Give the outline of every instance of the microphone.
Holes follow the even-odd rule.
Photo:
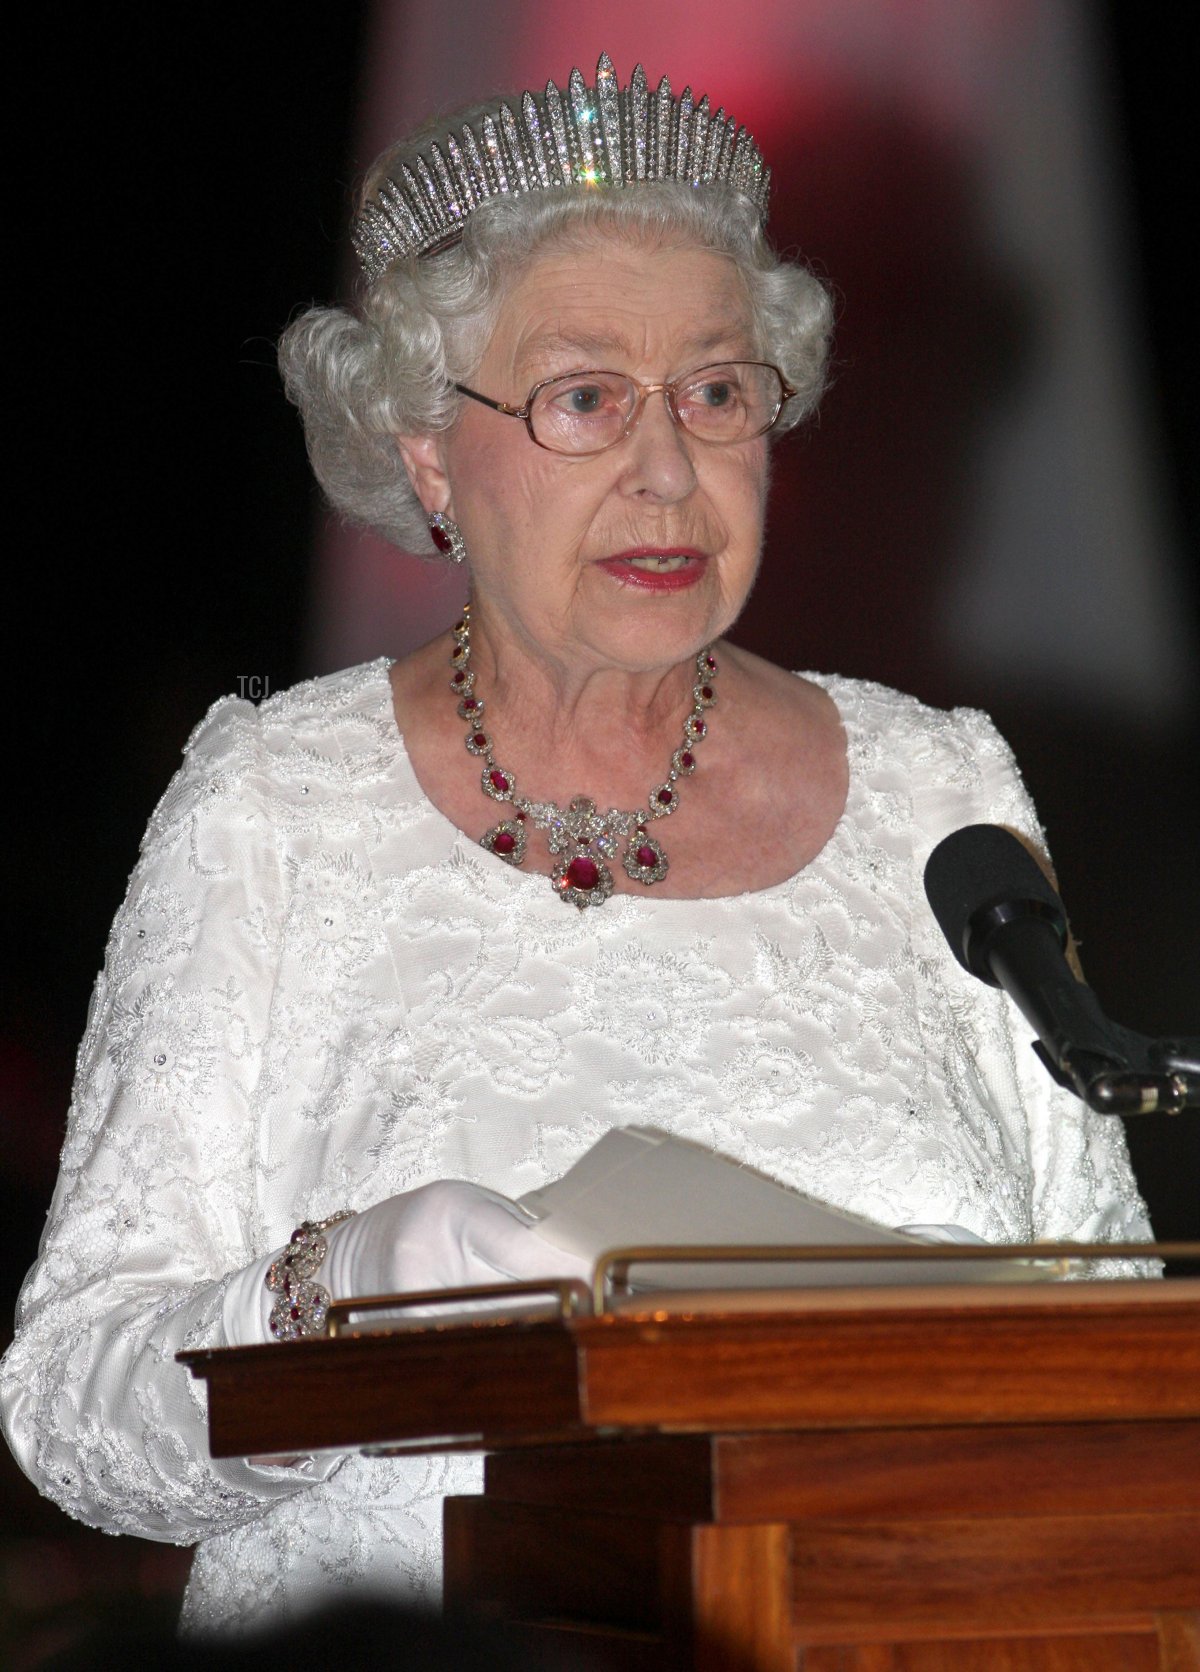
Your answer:
[[[1031,854],[1013,834],[995,825],[973,825],[958,830],[938,843],[927,863],[924,879],[928,901],[956,959],[970,973],[1010,996],[1038,1036],[1034,1049],[1055,1079],[1099,1112],[1122,1115],[1178,1111],[1200,1100],[1200,1080],[1193,1071],[1191,1042],[1150,1040],[1107,1020],[1091,988],[1076,977],[1067,960],[1068,930],[1062,901]]]

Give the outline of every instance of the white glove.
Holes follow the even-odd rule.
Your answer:
[[[589,1262],[559,1250],[539,1238],[519,1208],[499,1194],[464,1181],[442,1180],[385,1200],[324,1232],[328,1254],[313,1279],[337,1299],[546,1278],[591,1278]],[[228,1282],[224,1307],[224,1335],[228,1345],[272,1340],[267,1322],[275,1296],[266,1290],[265,1280],[274,1252],[234,1275]]]
[[[537,1236],[520,1209],[499,1194],[467,1182],[444,1179],[382,1202],[327,1232],[328,1254],[318,1278],[335,1298],[473,1286],[505,1281],[590,1276],[587,1262],[552,1247]]]

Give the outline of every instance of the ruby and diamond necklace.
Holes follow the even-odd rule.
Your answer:
[[[717,701],[713,683],[719,669],[710,645],[696,656],[692,706],[664,781],[651,789],[646,806],[629,812],[611,808],[601,814],[590,796],[576,794],[565,808],[551,801],[531,801],[518,793],[515,774],[497,763],[492,738],[483,723],[485,702],[475,691],[476,676],[471,666],[469,605],[453,628],[451,688],[458,698],[457,713],[467,724],[466,749],[482,761],[481,788],[491,800],[511,806],[513,813],[485,831],[480,844],[508,864],[522,865],[527,849],[527,826],[546,831],[549,849],[557,862],[549,875],[557,896],[580,909],[603,904],[613,892],[613,877],[608,862],[619,859],[629,879],[648,886],[662,881],[670,865],[665,851],[651,828],[677,810],[680,779],[691,775],[696,767],[695,749],[708,733],[705,711]]]

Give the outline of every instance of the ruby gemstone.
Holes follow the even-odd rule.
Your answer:
[[[716,659],[711,654],[704,656],[704,666],[711,672],[715,672],[717,667]]]
[[[701,688],[701,695],[703,699],[707,701],[712,699],[714,694],[711,686],[706,685]]]
[[[658,856],[654,848],[644,844],[637,847],[634,857],[638,865],[644,868],[652,868],[657,864]]]
[[[697,719],[694,723],[693,728],[698,738],[705,736],[707,729],[707,725],[703,720]]]
[[[444,555],[449,555],[452,549],[452,544],[450,538],[440,526],[433,524],[430,528],[430,536],[436,548]]]
[[[478,706],[477,699],[469,696],[464,698],[462,704],[463,708],[469,712],[475,710]]]
[[[689,752],[685,751],[680,756],[680,762],[683,767],[690,770],[695,765],[695,757]]]
[[[675,799],[674,793],[671,790],[663,788],[657,794],[656,799],[659,804],[666,806],[672,804]]]
[[[599,868],[593,860],[585,856],[577,856],[570,863],[565,874],[567,885],[585,891],[590,891],[598,885],[600,878]]]
[[[486,745],[487,741],[486,735],[481,732],[477,732],[472,735],[471,740],[476,747],[482,748]]]
[[[495,790],[502,793],[508,790],[510,786],[508,777],[498,769],[494,769],[489,774],[489,780]]]
[[[516,837],[510,832],[501,831],[494,838],[492,844],[492,851],[499,855],[507,855],[512,853],[517,845]]]

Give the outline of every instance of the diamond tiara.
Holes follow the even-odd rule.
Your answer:
[[[436,253],[460,241],[466,220],[485,200],[557,188],[613,188],[663,181],[724,184],[748,197],[766,222],[771,175],[753,138],[721,109],[711,115],[708,96],[695,101],[690,86],[676,99],[665,76],[652,93],[641,64],[621,91],[609,55],[600,55],[594,88],[588,88],[579,69],[573,68],[564,94],[551,80],[541,98],[526,90],[517,117],[508,103],[407,158],[357,214],[352,229],[352,242],[370,284],[400,260]]]

